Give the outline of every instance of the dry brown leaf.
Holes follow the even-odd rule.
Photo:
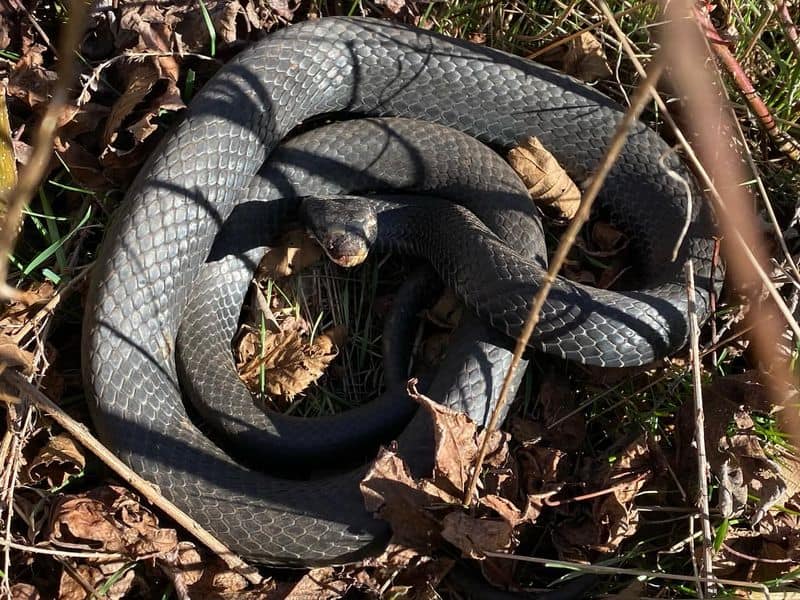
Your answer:
[[[62,497],[51,512],[50,527],[50,540],[55,544],[80,545],[92,549],[126,554],[133,557],[174,552],[177,547],[177,535],[174,529],[162,529],[157,526],[157,519],[124,489],[116,486],[104,486],[79,495]]]
[[[336,598],[341,598],[347,591],[349,584],[338,577],[334,569],[330,567],[325,567],[311,570],[300,579],[285,598],[287,600],[332,600]]]
[[[431,485],[418,482],[413,479],[402,459],[392,452],[383,448],[360,485],[366,508],[391,524],[394,533],[393,542],[417,548],[427,548],[435,546],[440,540],[438,521],[428,509],[444,502],[455,503],[456,499],[438,491]]]
[[[78,576],[95,589],[102,585],[119,569],[125,568],[125,562],[118,562],[100,566],[96,566],[85,564],[78,564],[75,568]],[[92,596],[67,569],[63,569],[60,580],[58,600],[85,600]],[[116,581],[110,587],[104,596],[110,600],[120,600],[131,590],[135,574],[133,569],[129,569]]]
[[[34,109],[44,105],[49,102],[56,84],[57,73],[44,67],[44,53],[48,51],[43,45],[35,44],[28,49],[14,66],[10,75],[6,91],[8,95],[22,100],[29,107]]]
[[[581,197],[581,192],[555,158],[541,143],[537,138],[531,137],[524,141],[518,146],[509,151],[507,160],[519,175],[527,187],[532,199],[539,205],[553,206],[558,209],[565,218],[572,218],[577,212]]]
[[[8,336],[0,333],[0,370],[6,367],[17,368],[21,368],[24,373],[31,373],[33,366],[34,354],[19,347],[18,343]]]
[[[267,252],[259,265],[256,278],[260,281],[266,278],[274,278],[289,277],[318,262],[323,256],[321,247],[304,230],[293,230],[282,236],[279,247],[272,248]]]
[[[263,365],[266,380],[265,392],[271,396],[290,399],[303,391],[322,376],[328,366],[338,354],[338,347],[346,341],[346,329],[342,326],[332,328],[315,337],[312,343],[308,343],[298,327],[287,327],[287,321],[283,321],[280,332],[267,335],[263,351],[258,351],[259,343],[249,338],[256,336],[256,332],[252,331],[247,332],[239,346],[240,355],[245,361],[239,368],[241,378],[254,390],[260,378],[260,373]],[[250,358],[244,358],[241,351],[254,350]]]
[[[476,457],[483,440],[484,432],[478,432],[477,427],[466,415],[443,406],[418,393],[412,383],[408,392],[431,416],[433,421],[435,445],[434,482],[438,487],[455,496],[463,495]],[[486,455],[486,464],[498,467],[504,464],[508,455],[508,434],[496,430],[491,435]]]
[[[176,558],[171,563],[180,573],[186,586],[191,586],[198,582],[202,577],[204,573],[204,563],[200,554],[193,543],[184,541],[178,543]]]
[[[497,552],[507,551],[515,544],[512,525],[505,521],[472,517],[460,511],[455,511],[444,516],[443,521],[442,537],[460,549],[465,558],[483,559],[486,551]]]
[[[49,439],[30,462],[26,469],[27,482],[32,483],[37,483],[44,480],[49,487],[61,486],[68,481],[70,477],[79,473],[85,466],[85,457],[81,449],[69,434],[61,434]]]
[[[175,111],[185,108],[177,87],[178,69],[174,57],[161,57],[157,59],[133,62],[125,71],[126,88],[111,108],[103,134],[103,143],[105,147],[100,159],[105,159],[110,152],[122,156],[129,153],[132,148],[122,148],[115,145],[122,127],[132,134],[134,146],[140,144],[159,127],[152,121],[163,111]],[[165,89],[155,97],[148,100],[156,86],[161,83]]]
[[[389,543],[385,551],[380,555],[366,560],[350,569],[346,569],[342,576],[355,581],[362,592],[371,592],[376,597],[408,597],[409,593],[415,590],[422,593],[411,597],[420,599],[426,598],[423,591],[435,590],[454,565],[454,561],[448,558],[437,558],[424,554],[413,548],[399,544]]]
[[[381,6],[385,6],[391,13],[396,14],[400,13],[405,6],[405,0],[376,0],[376,4]]]
[[[710,468],[720,481],[718,501],[720,512],[728,517],[738,514],[747,506],[749,492],[759,498],[751,519],[755,523],[762,519],[769,509],[800,492],[800,459],[794,453],[780,452],[779,460],[771,459],[765,451],[764,443],[754,430],[751,412],[773,413],[777,409],[771,403],[769,390],[755,371],[742,374],[717,378],[710,384],[703,387],[704,404],[706,451]],[[679,413],[678,430],[682,441],[681,448],[690,449],[696,422],[693,406],[686,404]],[[691,472],[696,459],[688,450],[681,458],[681,472]]]
[[[11,586],[11,600],[41,600],[41,596],[37,589],[33,585],[25,583],[17,583]]]
[[[564,71],[569,74],[587,82],[605,78],[612,75],[601,44],[591,32],[583,32],[576,38],[570,41],[564,60]]]

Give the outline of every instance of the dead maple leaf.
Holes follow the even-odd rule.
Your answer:
[[[527,187],[533,201],[540,205],[555,207],[566,218],[571,219],[577,212],[581,197],[581,192],[555,158],[541,143],[536,137],[530,137],[519,145],[508,152],[507,160],[519,175]]]
[[[567,51],[564,57],[564,71],[569,74],[588,82],[605,78],[612,75],[601,44],[591,32],[584,32],[569,42]]]
[[[79,473],[85,466],[85,457],[81,449],[71,436],[63,433],[50,438],[26,467],[25,472],[28,483],[37,483],[44,480],[50,488],[60,486],[68,481],[70,477]]]

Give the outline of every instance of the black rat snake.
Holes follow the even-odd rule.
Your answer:
[[[135,470],[160,487],[161,492],[243,556],[263,563],[301,565],[345,562],[364,555],[385,537],[386,527],[364,511],[357,483],[365,467],[322,479],[290,480],[243,466],[207,438],[190,417],[182,399],[175,359],[176,338],[201,265],[250,260],[249,249],[263,244],[264,237],[222,233],[212,253],[212,244],[236,206],[241,220],[258,222],[247,212],[272,199],[270,210],[293,212],[296,195],[372,191],[372,178],[386,179],[391,187],[408,188],[460,201],[466,188],[458,179],[468,171],[480,183],[497,169],[485,167],[486,152],[471,155],[464,135],[452,134],[453,143],[466,149],[434,152],[441,159],[456,158],[456,166],[437,168],[420,148],[438,134],[425,133],[414,142],[412,121],[371,121],[373,150],[365,150],[366,163],[350,171],[366,173],[357,185],[347,180],[332,141],[352,149],[354,126],[333,125],[334,137],[295,138],[255,177],[265,160],[295,126],[312,117],[336,113],[409,117],[448,126],[503,151],[529,136],[537,136],[577,182],[584,182],[599,162],[622,114],[617,106],[604,95],[558,72],[503,53],[378,20],[330,18],[308,21],[277,32],[242,52],[213,78],[193,100],[185,118],[152,155],[129,190],[125,206],[109,228],[97,259],[85,320],[83,373],[99,435]],[[547,302],[531,347],[588,364],[615,366],[643,364],[676,350],[687,339],[686,300],[680,269],[689,256],[697,262],[699,314],[707,314],[711,269],[711,218],[695,192],[691,225],[674,263],[669,259],[686,217],[691,175],[657,134],[638,122],[604,185],[598,210],[633,239],[642,271],[649,274],[642,290],[622,293],[597,290],[560,280]],[[460,247],[486,279],[465,289],[460,264],[447,257],[438,266],[477,312],[506,334],[517,333],[543,268],[543,241],[530,241],[529,218],[538,234],[535,211],[521,204],[510,212],[473,209],[489,228],[488,245]],[[398,438],[400,449],[415,469],[423,472],[430,462],[430,435],[426,417],[418,412]],[[395,160],[384,164],[384,172],[370,171],[393,141],[417,172],[400,176]],[[505,185],[502,174],[499,186],[483,188],[487,194],[520,199],[520,183]],[[189,337],[208,348],[214,335],[203,323],[188,327]],[[239,311],[226,301],[211,312],[234,323]],[[217,372],[204,362],[193,376],[214,386]],[[308,157],[330,162],[326,175],[312,175]],[[433,382],[430,395],[446,395],[448,386],[465,385],[451,377],[445,384]],[[243,278],[230,268],[224,274],[241,290]],[[448,252],[429,237],[426,252]],[[491,349],[483,355],[491,372]],[[515,248],[500,250],[503,239]]]

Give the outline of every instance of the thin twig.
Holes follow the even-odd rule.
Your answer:
[[[716,68],[707,71],[703,65],[715,63],[698,58],[711,55],[709,41],[700,29],[696,20],[689,18],[693,13],[691,0],[674,0],[666,6],[671,19],[664,46],[671,58],[672,72],[677,88],[686,98],[687,113],[697,115],[696,140],[697,153],[705,161],[705,169],[701,173],[715,183],[712,195],[725,239],[735,241],[735,245],[726,244],[726,261],[730,278],[738,288],[748,289],[762,282],[775,303],[759,302],[758,317],[777,316],[778,310],[797,336],[800,332],[800,328],[788,307],[762,266],[768,262],[753,206],[752,196],[741,183],[747,180],[740,158],[729,145],[720,143],[719,131],[730,131],[730,115],[719,92],[723,85]],[[753,328],[751,338],[757,361],[770,366],[773,375],[769,384],[770,396],[776,406],[784,404],[784,384],[792,385],[795,379],[785,361],[777,360],[777,346],[782,338],[783,331],[778,318],[761,319],[758,327]],[[781,426],[794,439],[800,438],[800,422],[795,410],[780,411]]]
[[[613,138],[584,195],[578,210],[566,231],[563,235],[540,288],[535,297],[529,314],[517,341],[513,357],[503,382],[497,403],[487,426],[487,431],[475,462],[465,494],[464,505],[468,506],[472,503],[481,469],[488,447],[489,433],[495,431],[507,400],[510,384],[519,365],[522,354],[539,320],[541,310],[548,294],[580,230],[590,215],[592,206],[608,174],[623,148],[631,126],[638,118],[645,106],[655,85],[665,68],[665,59],[660,53],[652,60],[650,73],[637,89],[630,106],[617,126]]]
[[[230,568],[243,576],[252,583],[258,585],[262,580],[256,569],[247,564],[188,515],[160,494],[153,485],[135,473],[92,435],[84,425],[76,421],[31,384],[17,372],[7,369],[2,376],[18,390],[20,394],[42,411],[46,413],[85,447],[94,454],[119,476],[150,502],[164,512],[188,531],[207,547],[219,556]]]
[[[4,540],[0,540],[0,544],[11,549],[37,554],[98,560],[106,559],[113,562],[127,557],[121,553],[107,552],[73,551],[62,550],[55,548],[47,548],[22,544]]]
[[[721,36],[712,22],[707,10],[700,8],[695,8],[694,13],[714,53],[723,65],[736,84],[742,95],[764,130],[775,143],[780,151],[795,162],[800,162],[800,143],[790,135],[779,128],[773,117],[772,113],[755,88],[751,80],[731,50],[727,42]]]
[[[0,228],[0,299],[24,299],[24,295],[7,282],[9,261],[22,220],[24,211],[46,172],[53,149],[53,144],[58,123],[68,103],[69,90],[75,75],[75,60],[65,59],[59,62],[58,77],[52,98],[33,137],[32,151],[28,161],[21,170],[16,186],[5,194],[7,209],[4,222]],[[85,24],[85,17],[88,3],[77,0],[71,0],[69,7],[70,18],[62,28],[60,44],[60,56],[70,57],[79,43]]]
[[[731,216],[728,206],[709,172],[700,161],[693,148],[673,119],[666,104],[657,92],[653,89],[653,98],[660,110],[664,120],[671,129],[702,182],[711,195],[716,209],[727,217]],[[728,223],[725,231],[731,235],[762,282],[796,337],[800,340],[800,327],[789,308],[765,271],[761,268],[761,264],[751,250],[755,238],[748,233],[746,241],[737,228]],[[640,76],[645,77],[644,69],[636,56],[633,48],[616,21],[613,14],[604,1],[600,0],[599,7],[606,17],[608,23],[614,31]],[[718,181],[724,183],[730,177],[730,173],[720,174]],[[748,223],[750,219],[739,219],[743,223]]]
[[[695,285],[693,261],[689,260],[686,264],[686,269],[689,322],[689,334],[693,382],[693,394],[695,406],[695,441],[697,446],[698,466],[699,505],[702,530],[703,563],[701,573],[702,577],[707,579],[712,577],[712,544],[708,490],[708,464],[706,455],[705,436],[705,425],[702,392],[702,386],[699,344],[699,329],[695,301]],[[713,587],[709,586],[706,591],[711,594],[715,593]]]

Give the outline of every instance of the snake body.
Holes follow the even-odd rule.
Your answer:
[[[364,467],[322,480],[292,481],[264,474],[235,462],[194,424],[183,403],[175,363],[175,343],[195,279],[227,217],[245,199],[259,198],[258,187],[266,180],[254,176],[285,135],[298,124],[317,115],[345,112],[418,118],[454,128],[499,149],[508,149],[529,136],[537,136],[576,181],[583,182],[598,164],[622,114],[610,99],[561,73],[499,52],[377,20],[332,18],[305,22],[275,33],[238,55],[196,95],[184,120],[153,153],[128,191],[125,207],[109,227],[95,266],[84,325],[84,376],[98,433],[131,467],[159,486],[163,494],[244,556],[263,563],[301,565],[345,562],[365,554],[385,537],[386,527],[363,511],[358,486]],[[642,267],[655,275],[644,290],[619,294],[559,283],[544,309],[533,347],[587,363],[610,366],[647,363],[680,347],[687,337],[685,293],[676,274],[689,256],[698,263],[698,313],[706,314],[711,273],[710,219],[702,203],[694,202],[689,214],[691,225],[674,264],[669,257],[686,219],[691,176],[658,135],[638,122],[603,187],[601,207],[621,229],[638,236]],[[505,334],[518,331],[541,272],[521,271],[517,260],[502,259],[516,293],[470,291],[466,300]],[[415,415],[398,440],[413,469],[429,467],[431,439],[424,415]]]

